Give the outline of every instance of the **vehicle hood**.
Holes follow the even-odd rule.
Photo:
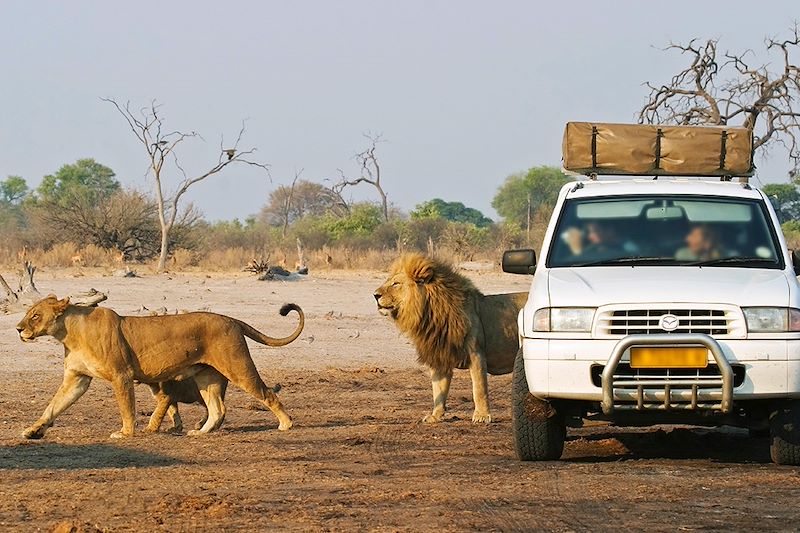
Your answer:
[[[717,303],[744,306],[788,306],[790,299],[789,284],[783,271],[766,269],[714,267],[655,267],[651,266],[615,267],[588,267],[551,269],[548,274],[550,305],[554,307],[569,306],[591,307],[621,303]]]

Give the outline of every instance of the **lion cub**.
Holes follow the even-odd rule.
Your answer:
[[[173,380],[157,383],[148,384],[156,401],[156,405],[145,431],[158,432],[165,415],[169,415],[172,422],[172,427],[169,431],[176,433],[183,433],[182,419],[179,412],[178,403],[190,404],[199,403],[205,410],[205,417],[193,427],[195,431],[200,430],[208,419],[208,407],[194,378],[190,378],[182,380]],[[227,379],[209,366],[205,372],[216,374],[215,386],[218,390],[214,393],[224,402],[225,395],[228,383]],[[220,426],[224,419],[224,412],[219,421]]]

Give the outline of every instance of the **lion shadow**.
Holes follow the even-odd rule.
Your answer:
[[[165,467],[183,464],[179,459],[154,453],[102,444],[72,445],[56,443],[42,442],[34,444],[20,444],[9,446],[0,446],[0,469],[17,470],[57,469],[72,470],[107,468],[132,468]]]
[[[263,424],[252,424],[233,426],[224,426],[215,432],[211,433],[224,434],[229,434],[233,435],[240,434],[256,433],[275,434],[281,434],[286,433],[278,431],[278,424],[272,423],[265,423]],[[296,429],[297,426],[293,426],[293,430]]]
[[[574,448],[566,460],[574,462],[601,462],[635,460],[643,459],[708,460],[715,463],[731,463],[735,464],[756,463],[770,463],[769,441],[766,437],[757,438],[749,436],[747,430],[729,427],[724,427],[711,429],[698,427],[678,427],[645,431],[633,428],[608,428],[587,434],[579,434],[568,437],[567,446]],[[618,444],[606,453],[598,449],[598,445],[611,442]]]
[[[224,426],[218,431],[232,434],[263,433],[286,433],[278,431],[278,425],[274,423],[265,423],[263,424],[250,424],[235,426]],[[357,421],[329,421],[331,422],[311,423],[295,423],[290,433],[305,429],[345,428],[362,426],[362,424]]]
[[[427,427],[422,422],[405,418],[387,419],[370,416],[362,416],[358,418],[329,418],[323,421],[313,421],[295,420],[291,432],[296,430],[309,429],[352,428],[362,427],[366,424],[371,424],[393,428],[402,428],[412,431],[417,427]],[[277,431],[278,425],[274,422],[257,422],[233,426],[223,425],[219,430],[228,433],[248,433]],[[465,419],[453,415],[452,420],[447,419],[440,423],[461,421]],[[259,409],[253,408],[252,410],[268,411],[265,409]]]

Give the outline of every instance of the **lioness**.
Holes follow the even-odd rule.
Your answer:
[[[489,406],[487,372],[494,375],[511,373],[519,342],[516,316],[527,300],[528,293],[484,295],[465,277],[457,273],[448,265],[420,254],[413,253],[401,256],[394,264],[387,280],[374,293],[379,311],[384,315],[392,317],[400,330],[411,338],[415,345],[419,362],[430,368],[433,396],[433,411],[421,420],[427,423],[437,422],[443,418],[454,368],[469,369],[473,387],[474,412],[472,422],[492,422]]]
[[[293,310],[299,314],[299,324],[292,334],[283,338],[273,338],[261,333],[245,323],[227,316],[204,312],[148,317],[120,316],[111,309],[99,307],[80,307],[71,305],[68,298],[61,300],[52,295],[32,305],[16,327],[23,342],[45,335],[53,336],[65,346],[64,381],[38,421],[23,433],[24,438],[41,438],[57,417],[84,393],[95,376],[111,382],[122,416],[122,429],[111,434],[111,438],[133,436],[135,423],[134,380],[144,383],[159,383],[174,379],[194,378],[208,409],[208,418],[198,433],[205,433],[219,427],[225,412],[218,380],[222,376],[258,399],[278,417],[280,430],[288,430],[293,423],[275,394],[261,379],[249,353],[245,337],[270,346],[283,346],[296,339],[304,327],[304,314],[297,304],[285,304],[279,312],[284,316]]]

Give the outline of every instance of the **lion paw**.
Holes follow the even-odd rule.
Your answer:
[[[31,426],[23,432],[22,436],[27,439],[39,439],[43,438],[46,428],[44,427]]]
[[[438,414],[432,414],[425,415],[420,422],[428,424],[437,423],[441,421],[442,417],[442,415]]]
[[[156,433],[159,431],[159,427],[155,427],[149,425],[145,427],[144,431],[150,433]]]
[[[278,429],[281,431],[285,431],[290,429],[293,427],[293,423],[291,419],[279,423]]]
[[[482,413],[474,412],[472,419],[472,423],[484,423],[488,424],[492,422],[492,416],[488,413]]]
[[[110,436],[111,439],[121,439],[130,437],[133,434],[122,432],[124,431],[115,431],[117,432],[113,432]]]
[[[198,429],[192,429],[194,430],[190,430],[187,432],[187,436],[198,437],[196,436],[201,436],[205,434],[202,430]]]

